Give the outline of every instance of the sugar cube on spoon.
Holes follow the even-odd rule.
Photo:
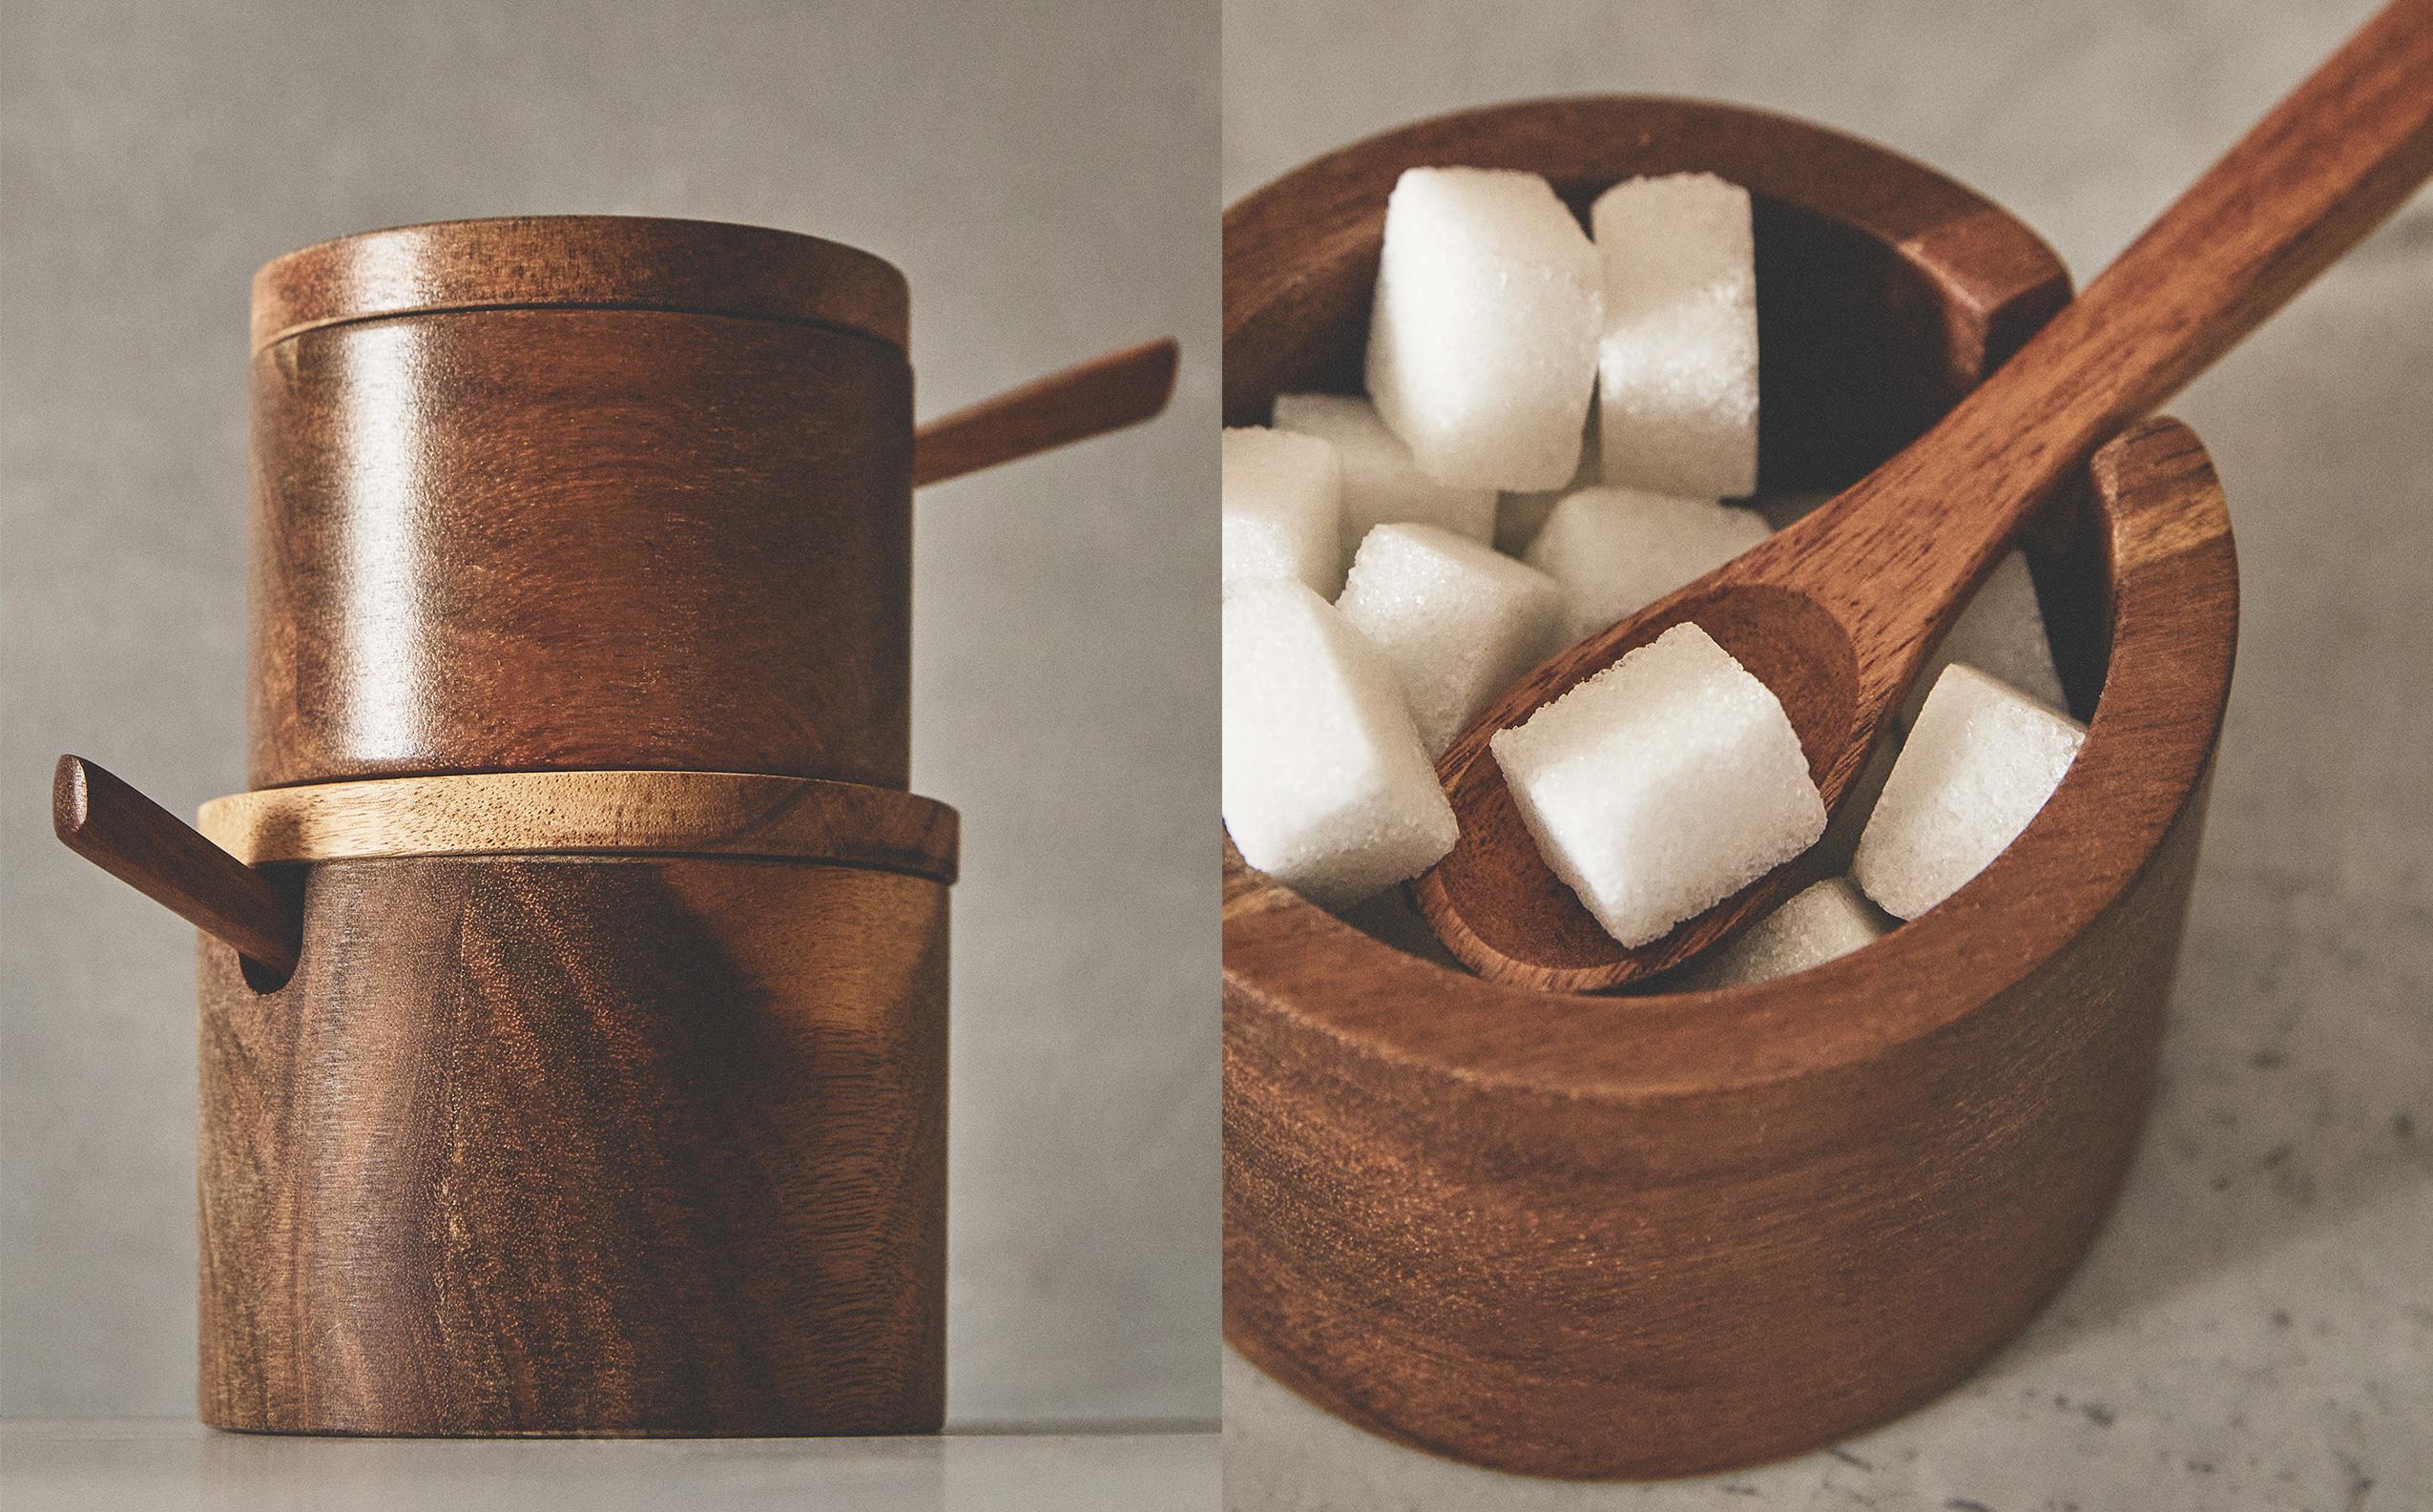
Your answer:
[[[1821,836],[1828,817],[1797,735],[1775,694],[1695,625],[1682,623],[1537,710],[1524,724],[1495,733],[1489,746],[1526,825],[1548,863],[1609,934],[1628,947],[1645,944],[1800,853]]]

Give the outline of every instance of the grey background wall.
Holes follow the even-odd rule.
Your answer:
[[[9,0],[0,62],[0,549],[7,556],[0,611],[0,1416],[186,1415],[194,1398],[191,934],[49,839],[44,792],[52,757],[72,749],[110,765],[178,811],[241,786],[245,297],[252,268],[281,250],[351,230],[431,218],[546,210],[701,216],[807,230],[881,252],[910,276],[920,413],[931,415],[1108,346],[1173,332],[1186,351],[1175,410],[1157,426],[929,491],[919,504],[914,786],[962,808],[966,868],[955,897],[949,1413],[958,1420],[1208,1419],[1216,1409],[1216,142],[1213,3],[1037,0],[930,7],[685,0],[618,5]]]
[[[2422,197],[2170,407],[2202,434],[2226,485],[2242,560],[2242,642],[2165,1056],[2166,1086],[2124,1200],[2084,1271],[2034,1329],[1958,1394],[1833,1453],[1632,1494],[1639,1508],[2370,1507],[2433,1504],[2433,655],[2423,614],[2433,590],[2433,198]],[[1547,0],[1520,7],[1441,0],[1226,0],[1224,162],[1228,200],[1312,155],[1386,126],[1474,104],[1564,93],[1661,93],[1718,97],[1790,112],[1877,139],[1958,176],[2039,227],[2083,281],[2374,9],[2374,0],[2054,0],[2002,2]],[[1517,1483],[1398,1449],[1341,1426],[1232,1358],[1225,1392],[1229,1507],[1612,1507],[1612,1489]]]

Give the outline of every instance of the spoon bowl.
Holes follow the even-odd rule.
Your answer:
[[[1735,925],[1774,906],[1795,888],[1799,876],[1794,866],[1780,867],[1662,937],[1635,949],[1621,948],[1543,860],[1487,746],[1489,737],[1677,624],[1695,622],[1780,698],[1829,808],[1839,803],[1863,767],[1867,746],[1854,736],[1861,697],[1858,657],[1847,631],[1831,611],[1807,594],[1775,584],[1717,579],[1676,593],[1631,620],[1624,635],[1597,638],[1594,655],[1550,660],[1507,692],[1449,748],[1437,768],[1462,823],[1458,849],[1416,882],[1413,895],[1449,950],[1494,978],[1552,990],[1584,990],[1611,984],[1618,960],[1632,976],[1662,971],[1714,943]]]

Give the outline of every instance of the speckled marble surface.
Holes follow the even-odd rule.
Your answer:
[[[1224,1377],[1227,1504],[1235,1508],[1870,1508],[1880,1512],[2092,1512],[2111,1508],[2423,1509],[2433,1502],[2433,657],[2423,616],[2433,598],[2433,202],[2422,197],[2171,407],[2204,436],[2227,485],[2243,564],[2242,647],[2166,1049],[2162,1095],[2120,1207],[2083,1269],[2049,1310],[1984,1372],[1944,1400],[1834,1449],[1736,1474],[1650,1486],[1574,1486],[1493,1475],[1407,1451],[1339,1423],[1231,1357]],[[1436,0],[1395,7],[1231,0],[1226,14],[1228,197],[1330,146],[1399,121],[1491,99],[1582,91],[1700,93],[1786,109],[1874,137],[1942,166],[2019,212],[2050,238],[2082,280],[2368,11],[2367,4],[2068,0],[2033,7],[1822,4],[1771,10],[1763,27],[1728,5],[1544,3],[1514,18]]]
[[[579,1440],[418,1440],[285,1438],[213,1433],[192,1422],[135,1419],[0,1423],[0,1505],[44,1512],[398,1512],[435,1507],[453,1512],[662,1512],[688,1507],[728,1512],[838,1507],[868,1512],[1210,1512],[1218,1505],[1219,1445],[1213,1432],[988,1433],[901,1439]]]

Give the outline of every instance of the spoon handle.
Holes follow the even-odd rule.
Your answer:
[[[912,483],[922,487],[1051,449],[1146,420],[1162,411],[1173,391],[1178,347],[1169,338],[1104,354],[922,425],[915,438]]]
[[[301,955],[302,924],[296,908],[262,874],[244,864],[105,769],[73,755],[61,756],[53,778],[53,818],[55,834],[70,848],[253,961],[282,975],[292,972]]]
[[[1913,607],[1903,618],[1914,632],[1917,605],[1944,606],[1937,629],[2049,490],[2112,435],[2169,399],[2393,212],[2433,171],[2433,0],[2393,0],[2242,138],[2003,367],[1924,437],[1820,514],[1803,544],[1819,553],[1856,552],[1881,602]]]

